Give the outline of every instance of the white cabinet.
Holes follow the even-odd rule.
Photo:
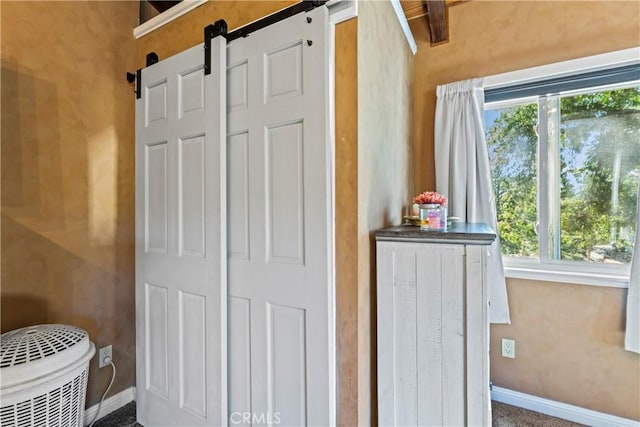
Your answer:
[[[489,386],[489,346],[488,295],[486,280],[486,259],[487,247],[495,238],[494,232],[484,224],[457,224],[446,232],[422,231],[417,227],[407,226],[392,227],[376,232],[377,250],[377,357],[379,426],[491,426]]]

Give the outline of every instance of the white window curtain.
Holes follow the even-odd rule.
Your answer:
[[[484,128],[484,92],[481,78],[438,86],[435,119],[435,156],[436,190],[449,198],[449,215],[458,217],[467,222],[484,222],[497,231],[497,220],[495,202],[493,194],[489,160]],[[487,275],[489,284],[490,314],[490,323],[510,323],[507,294],[499,238],[489,248]]]
[[[633,352],[640,353],[640,187],[638,192],[637,217],[635,239],[627,299],[626,327],[625,336],[625,349]]]

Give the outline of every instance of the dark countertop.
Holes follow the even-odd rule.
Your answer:
[[[446,231],[426,230],[421,230],[419,226],[407,225],[407,224],[380,229],[375,232],[376,241],[405,241],[429,243],[453,243],[483,245],[489,245],[495,240],[496,236],[495,232],[488,226],[484,223],[465,223],[457,222],[448,227]]]

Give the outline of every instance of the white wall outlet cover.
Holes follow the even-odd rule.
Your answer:
[[[510,339],[503,338],[502,341],[502,356],[508,358],[515,358],[515,341]]]
[[[109,364],[104,361],[108,357],[111,361],[112,359],[112,346],[111,345],[104,347],[100,348],[98,356],[99,358],[99,368],[105,367]]]

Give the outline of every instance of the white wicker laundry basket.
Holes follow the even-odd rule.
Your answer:
[[[95,348],[86,331],[73,326],[52,324],[27,327],[5,333],[0,336],[0,427],[26,427],[55,426],[60,427],[83,426],[85,400],[89,363],[95,352]]]

